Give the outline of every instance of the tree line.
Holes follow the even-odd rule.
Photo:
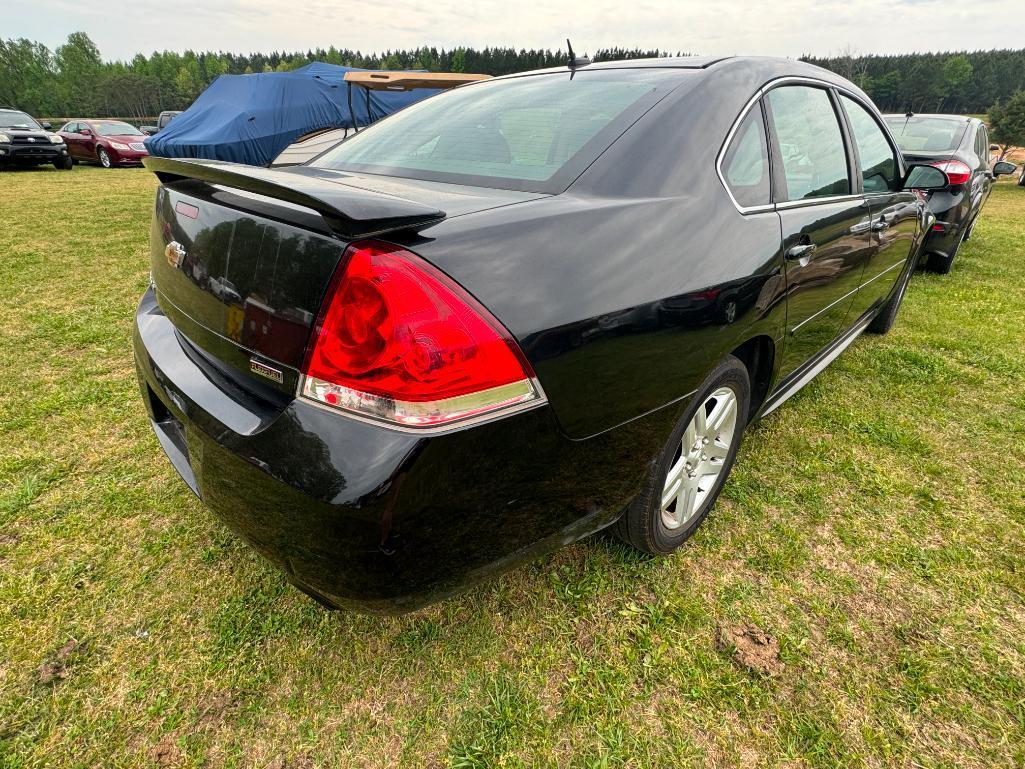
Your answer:
[[[560,49],[467,48],[441,49],[430,47],[374,53],[332,47],[299,53],[155,52],[149,55],[139,54],[129,61],[104,61],[95,43],[83,32],[75,32],[56,50],[26,39],[0,39],[0,106],[16,107],[39,117],[102,116],[137,117],[152,116],[165,109],[185,109],[218,75],[292,70],[314,61],[371,69],[422,69],[432,71],[476,72],[499,75],[564,64],[568,54]],[[859,56],[849,53],[829,58],[802,57],[802,59],[842,74],[864,88],[883,111],[942,111],[980,114],[1025,88],[1025,50],[998,50],[990,51]],[[595,61],[677,55],[666,51],[618,48],[597,50],[592,57]]]
[[[849,53],[829,58],[801,57],[806,61],[836,72],[851,80],[864,89],[882,111],[942,112],[964,114],[986,113],[995,103],[1008,101],[1014,94],[1025,89],[1025,49],[964,52],[857,56]]]
[[[312,49],[300,54],[283,52],[240,54],[221,52],[155,52],[148,56],[139,53],[130,61],[104,62],[95,43],[84,32],[71,33],[66,43],[52,51],[40,43],[24,39],[0,40],[0,106],[16,107],[37,116],[58,117],[94,115],[128,117],[154,116],[162,110],[185,109],[219,75],[293,70],[315,61],[367,69],[416,69],[434,71],[472,72],[499,75],[564,64],[568,57],[562,50],[497,48],[444,50],[432,47],[374,53],[332,47]],[[594,60],[656,57],[670,55],[665,51],[615,48],[597,51]]]

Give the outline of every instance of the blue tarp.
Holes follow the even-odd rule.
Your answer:
[[[348,85],[343,80],[344,74],[354,68],[314,62],[295,71],[219,76],[186,111],[175,117],[161,132],[144,140],[150,154],[164,157],[205,158],[263,166],[269,165],[281,151],[299,137],[320,129],[353,127],[347,100]],[[368,116],[366,90],[352,85],[352,105],[359,128],[438,91],[426,89],[403,92],[372,91]]]

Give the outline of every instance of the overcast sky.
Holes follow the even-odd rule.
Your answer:
[[[748,54],[791,56],[836,54],[848,48],[858,53],[885,53],[1022,47],[1022,0],[782,0],[754,5],[740,0],[718,0],[704,3],[661,0],[503,0],[383,0],[126,0],[86,2],[79,0],[6,0],[0,38],[32,38],[54,48],[72,31],[84,30],[96,43],[105,59],[126,59],[155,50],[296,51],[331,46],[371,51],[427,45],[449,48],[461,45],[558,48],[569,35],[578,53],[615,45],[719,55]]]

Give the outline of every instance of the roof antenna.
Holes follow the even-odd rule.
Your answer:
[[[569,69],[573,70],[579,67],[589,65],[591,62],[590,58],[586,57],[576,57],[569,39],[567,37],[568,61],[567,65]]]

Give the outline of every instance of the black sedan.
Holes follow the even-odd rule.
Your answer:
[[[927,259],[926,265],[929,270],[943,274],[949,273],[961,244],[970,238],[973,228],[989,195],[996,176],[1015,172],[1015,165],[1005,161],[991,162],[988,129],[981,120],[964,116],[919,114],[915,115],[886,115],[886,120],[908,163],[930,163],[948,174],[949,183],[946,188],[929,192],[928,206],[936,218],[926,239],[924,249]]]
[[[593,64],[498,78],[437,95],[375,124],[304,166],[275,171],[212,161],[145,160],[160,180],[152,229],[152,284],[137,309],[135,353],[142,394],[158,439],[182,478],[204,502],[302,589],[325,604],[383,612],[406,611],[609,526],[645,553],[669,553],[684,542],[708,514],[729,473],[747,424],[779,407],[866,330],[884,334],[894,322],[929,221],[917,189],[946,186],[946,175],[929,165],[907,169],[884,122],[865,94],[839,76],[803,63],[779,60],[685,58]]]

